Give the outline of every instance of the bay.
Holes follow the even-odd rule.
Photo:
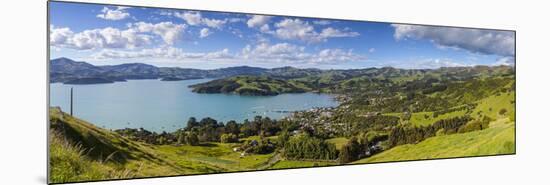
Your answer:
[[[163,81],[152,79],[154,80],[130,80],[126,82],[119,82],[108,84],[70,85],[58,83],[50,83],[50,106],[58,106],[65,112],[69,112],[70,102],[70,88],[73,87],[74,97],[73,114],[77,117],[107,129],[133,128],[142,128],[154,131],[173,131],[185,127],[188,119],[193,116],[198,120],[208,117],[224,122],[234,120],[240,123],[245,119],[252,119],[256,115],[267,116],[273,119],[278,119],[289,115],[291,111],[307,110],[316,107],[333,107],[339,104],[331,95],[324,94],[308,93],[282,94],[275,96],[244,96],[232,94],[201,94],[192,92],[189,85],[205,82],[213,79],[203,79],[176,81]]]

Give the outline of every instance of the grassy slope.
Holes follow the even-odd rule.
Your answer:
[[[416,112],[411,114],[410,123],[411,124],[415,126],[425,126],[430,125],[440,120],[447,119],[455,117],[462,116],[466,114],[466,110],[462,110],[460,111],[456,111],[443,114],[436,116],[438,117],[433,117],[433,112]],[[383,115],[396,116],[402,117],[403,113],[387,113]]]
[[[255,155],[248,155],[241,158],[239,152],[233,152],[232,149],[236,144],[214,143],[210,143],[205,146],[177,146],[165,145],[157,147],[158,151],[167,158],[172,160],[180,166],[189,168],[195,171],[193,173],[210,173],[234,171],[253,170],[265,164],[273,154]]]
[[[486,115],[491,118],[495,119],[501,116],[497,113],[502,109],[506,109],[507,110],[505,115],[508,115],[514,112],[515,108],[515,102],[512,101],[515,99],[515,93],[513,92],[511,93],[501,93],[499,96],[495,95],[489,97],[482,100],[478,102],[478,106],[474,109],[473,113],[476,114],[480,111],[482,115]]]
[[[515,153],[515,121],[509,120],[510,114],[514,114],[515,103],[510,102],[514,99],[515,92],[503,93],[498,96],[494,95],[479,101],[473,113],[481,112],[481,115],[486,115],[496,120],[491,123],[488,129],[460,134],[445,135],[429,138],[417,144],[411,144],[398,146],[371,157],[354,162],[355,163],[365,163],[389,161],[427,159],[486,155],[505,154],[510,154]],[[508,112],[503,115],[498,114],[498,110],[505,108]]]
[[[63,113],[59,109],[51,108],[50,112],[52,123],[51,137],[50,141],[51,177],[50,182],[55,183],[126,178],[209,173],[250,170],[264,167],[273,154],[259,155],[248,155],[241,158],[240,153],[231,151],[235,144],[215,143],[208,143],[201,146],[176,146],[170,145],[154,146],[129,140],[113,132],[95,126],[87,122]],[[92,155],[95,150],[98,155]]]
[[[117,170],[113,167],[101,161],[93,160],[83,154],[86,152],[81,146],[76,146],[68,142],[57,132],[50,132],[50,155],[51,173],[50,182],[58,183],[59,182],[70,182],[88,180],[123,178],[133,177],[130,171]]]
[[[366,163],[392,161],[408,160],[429,159],[440,158],[461,157],[487,155],[506,154],[511,154],[515,153],[514,134],[515,124],[507,119],[509,118],[503,118],[492,123],[488,129],[460,134],[445,135],[429,138],[417,144],[410,144],[398,146],[369,158],[366,158],[353,163]]]
[[[52,176],[51,181],[55,183],[78,180],[92,180],[131,177],[140,177],[158,175],[173,175],[187,172],[167,160],[162,159],[152,148],[143,144],[129,140],[113,132],[99,128],[89,123],[66,114],[55,108],[50,109],[52,134],[50,151]],[[110,175],[110,169],[123,169],[126,175],[122,176],[118,175]],[[81,165],[80,169],[71,167],[65,164]],[[77,164],[80,160],[83,163]]]

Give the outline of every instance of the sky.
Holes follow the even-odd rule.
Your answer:
[[[212,69],[235,66],[249,66],[271,68],[289,66],[302,68],[345,69],[389,66],[398,68],[417,69],[462,66],[487,65],[515,65],[515,32],[506,31],[428,26],[310,18],[185,10],[119,6],[57,2],[49,2],[50,34],[50,59],[65,57],[98,65],[113,65],[125,63],[144,63],[162,67],[175,67],[205,69]]]

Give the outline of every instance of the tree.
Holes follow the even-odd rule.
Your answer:
[[[186,143],[185,138],[185,134],[184,132],[180,132],[178,135],[177,143],[180,144],[184,144]]]
[[[362,151],[362,147],[361,146],[355,137],[352,137],[342,148],[340,153],[339,158],[340,163],[347,163],[353,161],[358,160],[360,156]]]
[[[188,131],[192,129],[194,127],[198,126],[198,122],[197,122],[195,117],[190,117],[187,123],[187,125],[185,129],[185,130],[189,130]]]
[[[220,138],[220,141],[223,143],[233,143],[238,142],[238,138],[235,134],[231,133],[227,133],[229,134],[222,134]]]
[[[227,123],[225,126],[225,132],[227,133],[231,133],[235,135],[239,135],[240,133],[239,125],[233,120],[232,120],[228,122]]]
[[[189,132],[191,133],[187,134],[186,139],[185,139],[187,144],[193,146],[195,146],[199,144],[199,140],[197,135],[193,132]]]

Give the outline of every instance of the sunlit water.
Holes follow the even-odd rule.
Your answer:
[[[74,107],[73,112],[75,116],[105,128],[111,129],[128,128],[142,128],[155,131],[173,131],[186,125],[187,120],[191,117],[195,117],[199,120],[205,117],[210,117],[223,122],[234,120],[241,122],[245,119],[252,119],[255,115],[268,116],[275,119],[279,119],[290,114],[288,111],[306,110],[315,107],[331,107],[339,105],[331,95],[310,93],[284,94],[273,96],[244,96],[224,94],[203,94],[193,93],[188,85],[209,81],[209,79],[201,79],[197,80],[170,81],[150,80],[131,80],[127,82],[120,82],[109,84],[69,85],[58,83],[50,84],[50,106],[60,106],[64,112],[69,112],[70,88],[74,87]]]

